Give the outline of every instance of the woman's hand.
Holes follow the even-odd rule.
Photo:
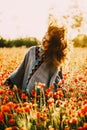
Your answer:
[[[14,85],[13,84],[11,80],[10,79],[9,77],[7,80],[6,78],[6,81],[4,83],[5,86],[9,86],[10,89],[12,89]]]

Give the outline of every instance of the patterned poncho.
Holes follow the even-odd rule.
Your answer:
[[[53,85],[53,84],[55,80],[56,74],[57,76],[58,70],[55,68],[51,69],[51,70],[47,68],[45,61],[44,63],[44,59],[41,55],[42,53],[42,49],[40,45],[38,48],[38,51],[36,46],[32,46],[34,47],[30,47],[25,56],[22,62],[18,68],[11,74],[9,78],[10,78],[13,84],[17,85],[17,87],[22,89],[25,92],[30,93],[32,89],[34,89],[35,86],[35,82],[40,82],[45,84],[45,89],[52,85]]]

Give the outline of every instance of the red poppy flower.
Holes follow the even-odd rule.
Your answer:
[[[83,127],[78,127],[78,130],[83,130]]]
[[[36,94],[35,90],[32,90],[31,93],[32,96],[35,96]]]
[[[87,112],[87,105],[85,105],[83,109],[82,108],[81,112],[84,116]]]
[[[73,117],[71,120],[72,125],[73,124],[76,124],[77,122],[77,118]]]
[[[0,113],[0,123],[2,123],[3,125],[4,121],[4,117],[1,111]]]
[[[15,106],[16,105],[12,102],[10,102],[6,105],[10,108],[13,109]]]
[[[17,114],[18,113],[19,114],[25,111],[24,110],[24,109],[19,107],[16,109]]]
[[[87,129],[87,123],[85,122],[83,126],[84,129]]]
[[[24,93],[21,94],[21,99],[26,99],[27,101],[28,97],[25,93]]]
[[[45,84],[43,83],[39,83],[37,84],[41,87],[39,88],[45,88]]]
[[[41,113],[39,112],[36,113],[37,119],[40,119]]]
[[[9,120],[9,125],[11,126],[15,125],[15,119],[13,118]]]
[[[52,105],[50,104],[54,103],[54,100],[55,99],[51,98],[47,100],[48,105]]]
[[[69,91],[73,92],[74,90],[75,89],[71,87],[69,90]]]
[[[4,89],[0,89],[0,95],[5,93],[5,90]]]
[[[12,130],[18,130],[17,126],[12,126]]]
[[[4,113],[8,113],[10,110],[10,108],[6,105],[2,105],[1,107],[1,111]]]
[[[27,107],[24,107],[24,111],[30,113],[30,109],[29,106],[25,106]]]

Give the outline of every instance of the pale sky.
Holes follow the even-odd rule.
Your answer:
[[[31,36],[36,37],[40,39],[43,37],[44,33],[46,30],[47,25],[48,15],[50,11],[49,9],[52,8],[54,8],[53,13],[55,13],[55,15],[59,17],[60,15],[65,14],[68,9],[69,4],[70,6],[70,2],[73,0],[0,0],[0,36],[7,38],[11,38],[24,37]],[[80,1],[79,4],[83,10],[84,7],[84,12],[87,7],[86,0],[76,0],[79,1]],[[86,2],[84,3],[82,3],[82,1]]]

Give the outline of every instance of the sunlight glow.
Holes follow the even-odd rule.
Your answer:
[[[46,25],[48,13],[49,3],[49,0],[48,1],[48,2],[45,2],[41,0],[34,1],[36,0],[10,0],[4,1],[6,0],[1,0],[0,9],[0,33],[1,37],[2,35],[6,37],[10,37],[12,38],[21,36],[23,37],[28,36],[32,36],[36,35],[37,36],[42,33],[43,33],[44,29]]]
[[[36,37],[40,39],[43,37],[45,31],[48,24],[48,17],[49,13],[52,13],[57,19],[58,17],[58,24],[64,24],[65,22],[64,20],[63,22],[62,16],[67,14],[67,13],[69,14],[70,7],[71,3],[75,2],[77,1],[80,9],[83,12],[85,20],[87,20],[87,4],[86,0],[51,0],[15,0],[0,0],[0,36],[2,36],[6,38],[10,38],[25,37],[29,36]],[[85,30],[86,24],[83,24],[82,30],[86,33],[87,33],[87,32],[86,28]],[[68,25],[67,23],[68,27],[69,27],[69,23],[73,22],[70,18]]]

